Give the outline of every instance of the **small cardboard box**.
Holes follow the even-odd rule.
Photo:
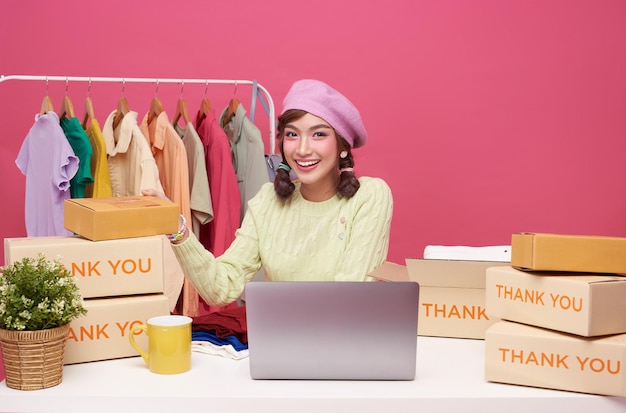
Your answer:
[[[485,313],[485,288],[486,268],[495,265],[509,265],[509,263],[484,261],[441,260],[419,259],[406,259],[406,267],[392,263],[386,263],[371,274],[375,278],[387,281],[416,281],[420,286],[420,299],[418,317],[418,335],[427,336],[460,338],[483,339],[485,331],[493,322]]]
[[[550,272],[541,272],[533,273],[521,271],[511,267],[492,267],[487,269],[486,310],[490,318],[499,318],[584,336],[594,336],[626,333],[626,277],[594,274],[572,273],[555,275]]]
[[[128,337],[130,329],[134,325],[144,323],[151,317],[165,315],[170,315],[168,298],[161,294],[152,294],[137,296],[104,298],[83,300],[85,307],[88,311],[87,315],[73,320],[70,325],[69,337],[66,342],[64,364],[71,364],[135,356],[139,355],[131,345]],[[139,332],[135,338],[138,344],[147,350],[148,341],[144,332]]]
[[[612,396],[626,396],[626,375],[623,369],[626,368],[626,334],[587,338],[507,321],[498,321],[487,330],[485,341],[485,377],[486,381]]]
[[[164,293],[164,236],[156,236],[101,241],[97,242],[74,236],[65,236],[6,238],[4,242],[5,261],[9,264],[27,257],[35,258],[39,253],[43,253],[47,259],[59,259],[64,266],[70,270],[83,298],[88,298],[151,293]]]
[[[178,232],[178,224],[179,208],[177,204],[151,196],[126,196],[124,197],[100,198],[72,198],[64,201],[64,227],[69,230],[81,236],[94,241],[149,236]]]
[[[626,238],[599,236],[565,235],[537,233],[514,233],[512,237],[511,266],[526,270],[607,273],[626,273]]]

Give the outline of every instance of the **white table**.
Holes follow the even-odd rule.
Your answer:
[[[626,398],[601,396],[484,382],[484,341],[476,340],[418,337],[417,373],[415,381],[385,382],[379,381],[257,381],[250,379],[248,359],[237,361],[216,356],[194,353],[192,359],[192,370],[181,375],[165,376],[150,373],[140,357],[65,366],[63,382],[52,388],[35,391],[19,391],[8,388],[4,382],[0,383],[0,412],[117,412],[121,411],[186,413],[205,412],[247,413],[308,412],[400,413],[405,412],[504,412],[508,413],[573,412],[599,413],[626,412]]]

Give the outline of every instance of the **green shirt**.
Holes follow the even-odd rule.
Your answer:
[[[255,197],[250,200],[246,214],[233,242],[224,254],[216,259],[192,234],[183,242],[172,247],[186,276],[205,300],[212,305],[223,305],[235,301],[242,293],[245,285],[263,265],[268,281],[372,281],[368,274],[385,262],[388,251],[393,202],[391,191],[387,184],[380,178],[361,177],[359,189],[352,198],[341,198],[337,196],[322,202],[310,202],[301,197],[299,181],[291,199],[284,203],[274,194],[273,182],[264,184]]]
[[[89,139],[82,127],[79,120],[75,117],[69,118],[64,117],[60,119],[60,125],[64,132],[75,154],[79,159],[79,164],[77,173],[70,179],[70,188],[71,198],[84,198],[86,186],[95,182],[91,172],[91,161],[93,149]]]

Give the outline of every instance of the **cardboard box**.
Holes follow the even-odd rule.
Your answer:
[[[496,265],[508,266],[510,263],[496,262],[449,260],[406,259],[406,267],[392,263],[386,263],[371,274],[375,278],[387,281],[416,281],[420,286],[420,299],[418,317],[418,335],[427,336],[480,339],[484,338],[485,330],[496,321],[490,319],[485,313],[485,290],[486,268]]]
[[[626,335],[613,335],[594,338],[587,338],[507,321],[498,321],[487,330],[485,341],[485,379],[494,382],[613,396],[626,396],[626,375],[624,371],[626,367]]]
[[[487,316],[484,305],[485,297],[485,289],[454,288],[432,287],[425,287],[420,289],[420,307],[418,317],[418,335],[427,336],[461,338],[484,339],[485,330],[495,321]]]
[[[93,241],[138,237],[174,233],[178,230],[179,208],[177,204],[151,196],[128,196],[124,197],[100,198],[72,198],[64,201],[64,228]]]
[[[509,266],[509,262],[491,261],[447,260],[415,259],[406,259],[406,263],[410,276],[424,286],[435,287],[468,288],[475,288],[484,289],[486,284],[486,269],[493,266]]]
[[[597,236],[585,236],[532,233],[517,233],[512,235],[511,266],[526,270],[607,273],[626,273],[626,238]]]
[[[487,269],[486,310],[490,318],[499,318],[584,336],[594,336],[626,333],[626,277],[594,274],[572,273],[556,276],[550,272],[529,273],[510,267],[492,267]]]
[[[88,298],[151,293],[164,293],[164,242],[165,236],[157,236],[100,241],[96,242],[75,236],[63,236],[12,238],[4,239],[4,251],[6,263],[10,264],[25,257],[36,257],[41,252],[49,259],[59,259],[71,272],[83,298]]]
[[[66,342],[64,364],[71,364],[135,356],[140,356],[130,344],[128,335],[131,327],[136,324],[145,323],[147,319],[155,316],[170,315],[168,298],[161,294],[149,295],[93,299],[85,300],[85,306],[88,310],[88,314],[72,321],[70,325],[69,337]],[[144,332],[138,332],[136,338],[137,343],[147,350],[148,341]]]

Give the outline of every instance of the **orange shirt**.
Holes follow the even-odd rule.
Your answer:
[[[148,114],[145,115],[140,125],[141,130],[150,147],[159,172],[159,176],[163,189],[164,194],[172,201],[178,204],[180,213],[184,215],[190,228],[192,224],[190,201],[189,172],[186,150],[183,142],[171,123],[166,113],[163,111],[148,124]],[[165,284],[166,293],[170,299],[170,307],[172,307],[172,296],[178,296],[183,290],[183,303],[182,314],[194,317],[198,312],[199,295],[191,284],[185,281],[181,269],[176,260],[167,260],[165,271]]]
[[[159,176],[165,195],[173,202],[178,204],[180,208],[180,213],[184,215],[188,222],[191,222],[189,187],[189,172],[186,151],[183,142],[169,121],[167,114],[163,111],[148,124],[148,114],[145,115],[140,125],[141,130],[149,144],[159,172]]]

